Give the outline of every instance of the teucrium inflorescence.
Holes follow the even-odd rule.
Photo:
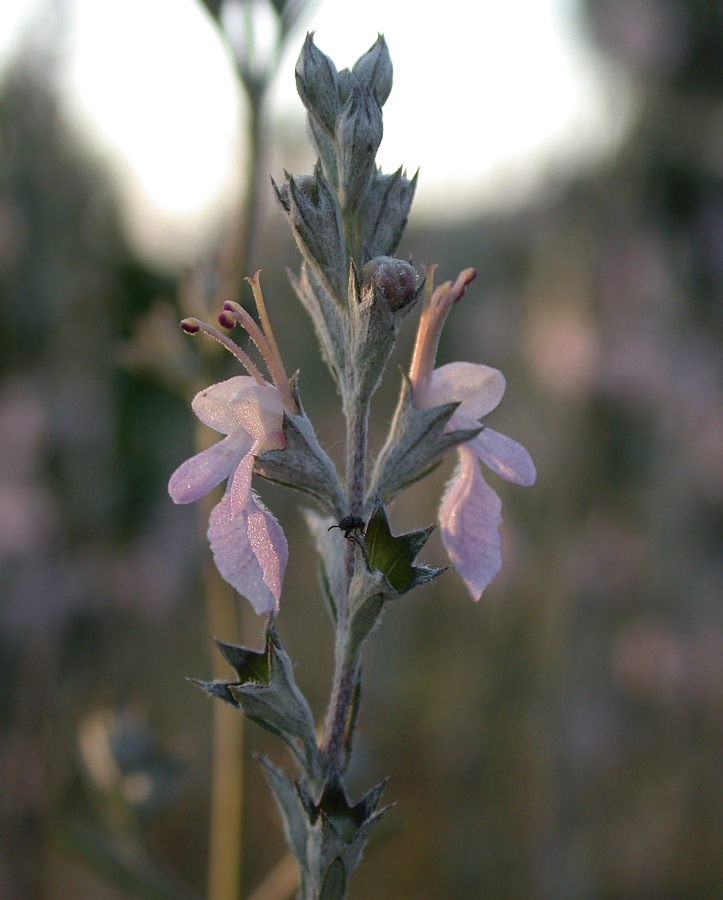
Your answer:
[[[299,865],[303,898],[342,898],[370,832],[386,809],[379,809],[383,784],[354,804],[349,801],[343,779],[351,755],[361,693],[361,649],[389,603],[437,577],[445,570],[416,563],[434,526],[394,535],[385,505],[456,450],[460,462],[440,507],[441,535],[451,561],[476,599],[500,568],[500,500],[481,475],[479,461],[507,480],[531,485],[536,471],[525,449],[480,422],[500,401],[505,387],[501,373],[481,364],[461,362],[435,367],[441,326],[476,275],[472,268],[434,289],[434,267],[420,273],[410,262],[395,257],[406,225],[416,185],[401,169],[386,175],[374,163],[383,132],[382,108],[392,88],[392,63],[383,36],[349,69],[339,71],[308,34],[296,67],[297,90],[307,111],[308,134],[318,157],[312,175],[285,175],[273,188],[303,258],[300,274],[290,273],[291,284],[313,323],[321,351],[341,395],[347,426],[345,475],[340,479],[303,409],[297,376],[289,380],[273,334],[257,275],[250,279],[260,323],[234,301],[225,303],[218,322],[228,330],[238,324],[249,334],[267,366],[271,382],[227,335],[195,319],[183,322],[188,333],[206,332],[235,354],[248,373],[205,389],[193,401],[197,416],[227,437],[179,467],[168,486],[174,501],[190,502],[227,479],[227,492],[212,512],[208,535],[220,573],[268,619],[263,651],[220,642],[219,649],[236,674],[234,681],[198,682],[207,693],[221,699],[284,741],[299,769],[295,781],[264,759],[261,763],[282,815],[287,841]],[[336,633],[334,682],[321,740],[317,741],[313,714],[295,682],[293,667],[275,627],[287,554],[282,528],[250,487],[253,473],[303,492],[319,509],[305,510],[306,520],[319,555],[319,581]],[[400,324],[424,296],[410,373],[404,373],[397,409],[371,475],[367,473],[367,426],[371,399],[393,352]]]

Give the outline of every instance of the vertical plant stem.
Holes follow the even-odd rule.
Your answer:
[[[348,512],[353,515],[360,515],[362,511],[366,478],[367,434],[368,430],[368,402],[364,397],[354,401],[354,406],[347,429],[347,469],[346,473],[347,493],[349,508]]]
[[[325,770],[340,770],[339,759],[343,744],[352,701],[358,678],[359,666],[359,653],[357,649],[348,646],[348,642],[338,641],[335,668],[331,698],[324,729],[324,735],[321,750],[322,763]]]
[[[346,584],[344,595],[339,599],[335,659],[335,669],[331,697],[324,728],[321,750],[324,769],[339,768],[339,755],[343,746],[345,733],[359,672],[359,649],[351,644],[349,629],[350,624],[349,589],[354,571],[354,543],[348,540],[345,548],[346,570]],[[368,419],[368,401],[349,390],[347,396],[353,398],[351,407],[347,414],[346,475],[348,515],[360,515],[363,511],[366,471]]]

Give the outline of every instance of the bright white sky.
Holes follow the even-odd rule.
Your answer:
[[[622,103],[620,86],[577,36],[574,0],[445,0],[440,4],[410,4],[388,0],[364,0],[362,15],[341,0],[321,0],[300,26],[297,38],[291,41],[270,98],[276,121],[302,120],[303,110],[295,91],[293,69],[306,29],[316,30],[316,44],[341,67],[350,66],[374,41],[379,30],[385,34],[395,67],[394,88],[385,108],[385,136],[378,159],[387,172],[403,164],[411,172],[422,168],[414,215],[451,219],[524,199],[547,171],[574,166],[603,153],[619,135],[630,107]],[[244,157],[241,122],[246,104],[212,25],[192,0],[65,0],[72,14],[62,79],[73,121],[105,157],[122,191],[126,222],[134,240],[147,257],[170,264],[187,262],[201,235],[208,236],[239,190],[238,161]],[[44,0],[14,0],[0,4],[0,62],[9,48]]]

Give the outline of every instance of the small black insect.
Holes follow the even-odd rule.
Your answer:
[[[350,541],[354,541],[356,537],[356,533],[361,531],[364,536],[364,520],[357,516],[350,515],[342,518],[338,524],[330,526],[327,530],[331,530],[334,528],[338,528],[343,532],[344,538]]]

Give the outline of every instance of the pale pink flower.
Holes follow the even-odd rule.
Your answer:
[[[196,500],[228,478],[226,493],[210,514],[208,536],[216,565],[223,578],[249,600],[258,614],[272,614],[277,611],[288,554],[286,539],[279,523],[254,494],[251,487],[254,457],[270,450],[284,448],[283,421],[284,409],[294,415],[299,413],[266,313],[257,272],[250,281],[258,309],[262,328],[237,303],[225,302],[219,321],[227,329],[238,323],[250,335],[267,364],[273,383],[267,383],[245,353],[225,335],[197,319],[186,319],[180,324],[187,333],[204,332],[216,339],[234,354],[249,373],[213,385],[197,394],[192,403],[193,411],[203,423],[227,437],[182,464],[170,478],[168,490],[175,503],[188,503]]]
[[[500,526],[502,521],[500,498],[487,484],[478,466],[478,460],[506,480],[523,485],[532,485],[536,478],[536,470],[529,454],[520,444],[484,425],[478,436],[458,446],[458,466],[442,497],[439,514],[442,540],[452,565],[463,579],[474,599],[478,601],[484,589],[496,576],[502,565]],[[474,269],[463,270],[455,282],[448,281],[433,291],[434,266],[429,269],[424,303],[410,370],[413,402],[418,409],[427,409],[455,401],[461,403],[445,427],[449,431],[480,428],[480,421],[498,405],[505,391],[505,379],[498,370],[479,364],[457,362],[434,368],[441,329],[451,308],[464,295],[467,285],[477,276]]]

